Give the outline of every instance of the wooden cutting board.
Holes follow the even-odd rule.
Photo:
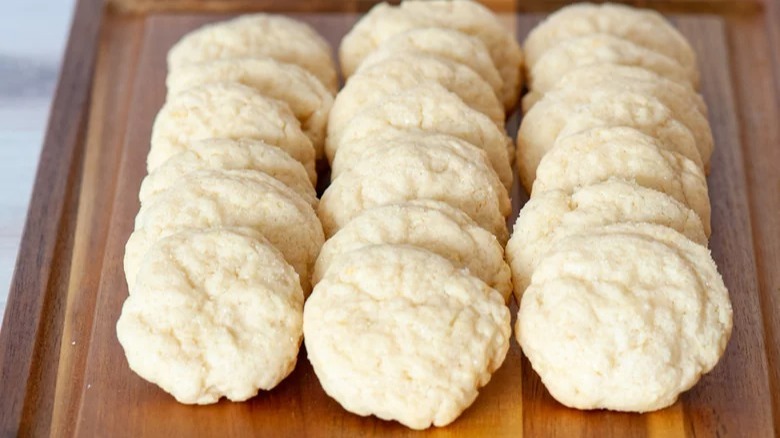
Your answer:
[[[138,208],[137,194],[144,172],[152,122],[165,97],[165,52],[182,34],[200,25],[249,10],[283,12],[312,24],[335,46],[369,3],[361,1],[290,2],[214,0],[124,0],[105,6],[100,0],[80,0],[48,129],[0,342],[0,435],[47,436],[362,436],[620,436],[722,436],[769,437],[780,431],[780,382],[777,359],[780,348],[780,120],[779,29],[780,14],[777,4],[728,1],[651,2],[671,15],[698,53],[703,77],[702,90],[709,107],[716,144],[709,181],[714,230],[710,246],[733,300],[735,329],[727,351],[717,368],[669,409],[644,415],[570,410],[558,404],[549,395],[513,340],[507,360],[471,408],[449,427],[415,433],[395,423],[351,415],[324,394],[302,350],[296,370],[280,386],[245,403],[222,402],[204,407],[182,405],[129,370],[115,335],[115,324],[127,292],[121,264],[125,244]],[[528,7],[501,0],[491,3],[521,40],[544,13],[560,5],[536,3]],[[515,216],[527,196],[516,186],[514,192]],[[512,135],[517,131],[517,116],[507,124]]]

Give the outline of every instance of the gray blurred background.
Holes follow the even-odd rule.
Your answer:
[[[35,172],[48,117],[49,109],[60,66],[62,54],[69,29],[74,4],[73,0],[3,0],[3,12],[0,16],[0,313],[0,319],[4,312],[20,239],[24,224]]]

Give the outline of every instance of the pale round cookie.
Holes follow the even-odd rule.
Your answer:
[[[235,170],[201,170],[190,174],[172,188],[150,198],[142,205],[135,222],[135,230],[127,242],[124,263],[126,277],[132,291],[135,276],[148,248],[163,237],[184,230],[237,226],[252,228],[262,233],[284,256],[299,274],[302,288],[306,294],[310,291],[310,274],[324,239],[322,228],[314,211],[309,204],[281,182],[259,171]]]
[[[494,64],[489,52],[480,39],[456,30],[438,27],[431,27],[427,28],[419,28],[400,33],[383,42],[370,55],[365,58],[358,69],[362,69],[400,53],[407,52],[440,57],[462,64],[472,69],[490,85],[499,99],[502,95],[503,81]]]
[[[702,221],[706,235],[710,236],[710,217],[711,211],[706,179],[702,169],[690,160],[678,153],[665,150],[657,140],[631,128],[597,128],[559,139],[553,148],[542,160],[538,169],[532,192],[534,194],[556,189],[571,193],[583,187],[601,182],[613,177],[634,181],[639,185],[666,193],[694,210]]]
[[[259,389],[271,390],[294,369],[302,336],[303,295],[296,273],[277,250],[258,233],[248,229],[221,229],[183,232],[169,236],[151,247],[140,268],[133,292],[124,303],[116,330],[131,369],[143,378],[159,386],[183,404],[212,404],[225,397],[233,401],[244,401],[256,395]]]
[[[505,218],[512,212],[508,194],[492,168],[484,152],[476,147],[454,137],[439,135],[422,136],[409,134],[389,141],[385,147],[374,149],[363,157],[358,165],[343,173],[333,181],[320,200],[318,214],[327,236],[331,236],[353,218],[366,209],[417,199],[429,199],[442,201],[465,212],[481,226],[495,235],[503,245],[508,237]]]
[[[521,87],[521,73],[523,58],[519,45],[514,35],[502,25],[490,10],[476,2],[462,0],[448,1],[435,0],[433,1],[405,1],[399,6],[392,6],[386,3],[378,4],[362,17],[342,40],[339,53],[343,75],[347,77],[356,71],[361,62],[383,42],[395,35],[416,28],[441,27],[456,30],[480,39],[489,51],[494,64],[502,78],[503,85],[500,97],[505,109],[511,109],[516,105]]]
[[[197,140],[212,138],[245,139],[261,140],[282,149],[304,165],[312,178],[316,178],[315,161],[315,152],[311,142],[301,129],[298,121],[285,103],[262,95],[252,88],[236,83],[213,83],[190,89],[169,98],[156,117],[152,132],[151,147],[147,160],[147,168],[149,173],[172,156],[187,149],[187,146]]]
[[[431,112],[427,113],[409,113],[403,112],[396,114],[397,119],[405,118],[409,124],[414,124],[416,118],[419,118],[418,131],[405,130],[387,127],[379,130],[376,134],[358,141],[343,142],[339,148],[331,167],[331,180],[335,180],[341,173],[359,165],[363,156],[377,148],[383,148],[396,137],[404,137],[412,133],[421,137],[428,135],[441,135],[434,132],[438,130],[450,131],[449,127],[445,124],[438,125],[439,120],[446,122],[446,116],[443,121],[436,115],[440,108],[436,107],[422,108]],[[476,140],[469,143],[485,151],[492,167],[507,191],[511,190],[513,179],[512,167],[506,153],[506,141],[496,142],[485,142]],[[460,130],[470,128],[466,122],[458,126]],[[380,106],[386,110],[392,111],[396,108],[387,108],[386,104]],[[471,133],[472,138],[478,136],[480,132],[476,131]],[[424,126],[437,126],[428,131]],[[354,118],[350,125],[356,124]]]
[[[375,245],[345,254],[333,263],[324,279],[316,287],[304,308],[304,334],[308,357],[324,390],[348,411],[363,416],[373,415],[386,420],[395,420],[413,429],[424,429],[432,426],[444,426],[455,420],[476,399],[479,389],[488,383],[492,374],[504,361],[511,337],[510,314],[501,295],[480,280],[441,257],[426,250],[403,245]]]
[[[641,67],[612,64],[592,64],[577,68],[568,72],[558,80],[550,91],[567,91],[571,93],[580,92],[603,87],[641,92],[659,99],[666,105],[681,112],[681,117],[688,112],[697,112],[701,118],[706,119],[708,112],[707,106],[702,96],[689,85],[675,82],[654,72]],[[545,94],[532,90],[523,97],[522,105],[524,113],[529,111]],[[690,129],[695,130],[692,125]]]
[[[523,55],[519,44],[515,35],[501,23],[493,12],[478,2],[466,0],[435,0],[431,1],[403,1],[399,9],[406,10],[409,14],[433,23],[437,26],[451,28],[481,39],[489,51],[496,67],[503,79],[503,90],[500,95],[506,109],[515,107],[522,84],[521,72],[523,63]]]
[[[688,389],[715,366],[726,346],[732,329],[732,311],[727,290],[707,249],[667,227],[648,224],[624,224],[589,230],[588,234],[562,239],[540,262],[522,299],[515,332],[523,351],[553,397],[567,406],[582,409],[602,409],[643,412],[661,409],[674,403],[680,393]]]
[[[518,302],[530,282],[531,276],[539,261],[556,242],[571,235],[584,234],[589,230],[600,226],[621,223],[652,223],[666,226],[676,230],[695,242],[705,246],[708,242],[701,219],[692,209],[666,194],[625,180],[610,179],[603,182],[583,187],[571,194],[561,190],[552,190],[535,194],[523,207],[514,226],[514,232],[506,247],[506,257],[511,267],[514,289]]]
[[[572,94],[586,90],[602,88],[608,88],[639,92],[655,97],[671,108],[680,113],[679,117],[684,120],[695,134],[700,135],[698,131],[705,131],[708,126],[706,122],[708,111],[706,103],[701,95],[689,85],[675,82],[649,70],[640,67],[611,64],[593,64],[574,69],[561,77],[550,91],[568,92]],[[528,112],[545,94],[531,91],[523,97],[522,107],[524,112]],[[688,122],[695,122],[695,125],[689,125]]]
[[[546,51],[528,73],[529,88],[540,93],[544,93],[552,89],[557,81],[568,72],[580,67],[597,64],[613,64],[640,67],[654,72],[661,76],[682,84],[689,85],[695,89],[699,87],[699,73],[697,69],[687,70],[680,65],[677,61],[665,55],[635,44],[627,40],[606,34],[590,34],[563,41]]]
[[[461,64],[441,58],[410,53],[401,53],[366,68],[350,78],[335,99],[329,116],[328,137],[337,136],[350,122],[352,118],[374,105],[380,105],[392,95],[414,87],[423,86],[432,83],[437,83],[460,97],[467,105],[491,118],[497,126],[504,127],[505,115],[501,105],[488,85],[479,75],[469,68]]]
[[[179,183],[183,177],[195,171],[204,169],[221,170],[258,170],[272,176],[292,189],[315,209],[318,202],[315,190],[303,165],[281,149],[256,140],[241,139],[237,140],[223,139],[209,139],[192,142],[185,151],[173,156],[158,167],[142,181],[139,196],[141,202]]]
[[[579,3],[562,8],[550,16],[530,32],[524,43],[524,51],[527,66],[532,69],[541,57],[559,43],[572,38],[597,33],[609,34],[665,55],[679,62],[684,69],[691,71],[698,69],[695,52],[685,38],[661,15],[655,11],[610,3],[599,5],[588,3]]]
[[[464,268],[502,294],[507,301],[511,295],[512,287],[510,270],[503,258],[503,248],[493,235],[479,226],[463,212],[443,202],[428,200],[415,200],[403,203],[386,205],[364,211],[344,226],[323,245],[313,271],[312,282],[315,286],[325,274],[331,264],[346,253],[375,244],[406,244],[425,249],[444,257],[457,267]]]
[[[267,14],[252,14],[241,16],[231,20],[205,25],[183,36],[170,50],[167,57],[168,70],[172,71],[188,65],[229,58],[270,57],[282,62],[299,65],[314,75],[334,94],[338,89],[338,80],[329,45],[315,30],[305,23],[281,15]]]
[[[595,98],[608,97],[608,99],[592,101],[575,107],[576,111],[566,114],[565,123],[558,133],[556,139],[598,127],[614,127],[623,126],[633,128],[648,135],[656,138],[670,149],[680,153],[704,169],[704,163],[693,133],[689,128],[675,118],[674,113],[665,105],[655,98],[638,93],[624,92],[602,94],[597,92]],[[568,108],[559,106],[559,110]]]
[[[319,158],[322,156],[328,115],[333,102],[333,97],[317,78],[306,70],[296,65],[277,61],[272,58],[255,58],[224,59],[197,64],[187,65],[169,72],[166,82],[169,94],[173,95],[204,84],[219,82],[236,82],[253,88],[265,96],[285,102],[298,120],[303,131],[315,146]]]
[[[505,160],[510,161],[514,156],[514,145],[503,129],[495,124],[490,118],[466,105],[458,96],[436,83],[429,82],[402,91],[386,98],[381,104],[372,106],[353,117],[344,129],[327,138],[325,152],[331,164],[341,143],[360,142],[367,139],[374,138],[388,131],[423,131],[454,136],[487,150],[502,147],[507,151]],[[495,166],[497,173],[502,166],[499,164]],[[500,158],[501,154],[496,151],[495,156]]]
[[[558,138],[599,127],[630,127],[656,138],[664,145],[684,155],[698,164],[705,166],[697,145],[697,139],[689,128],[677,119],[677,113],[656,98],[644,93],[606,87],[600,87],[581,92],[550,92],[524,116],[517,135],[517,147],[516,162],[521,183],[529,192],[536,174],[536,170],[542,158],[553,146]]]

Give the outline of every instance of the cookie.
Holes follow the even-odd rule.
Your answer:
[[[552,190],[535,194],[523,207],[514,226],[514,232],[506,247],[506,257],[511,267],[515,294],[519,302],[523,292],[528,286],[535,267],[555,242],[574,234],[586,234],[588,230],[606,225],[622,223],[652,223],[669,227],[681,233],[696,243],[707,246],[707,238],[703,225],[698,215],[687,206],[666,194],[625,180],[609,179],[604,182],[583,187],[570,194],[560,190]]]
[[[338,89],[338,80],[329,45],[315,30],[305,23],[281,15],[263,14],[248,14],[228,21],[224,21],[203,26],[183,36],[170,50],[167,57],[168,70],[173,71],[184,66],[222,59],[235,58],[269,57],[282,62],[299,65],[314,75],[334,94]]]
[[[490,85],[497,97],[501,97],[503,81],[495,66],[485,45],[477,38],[455,30],[438,27],[412,29],[393,36],[381,44],[368,56],[362,62],[358,70],[362,69],[400,53],[412,53],[436,56],[460,63],[472,69]]]
[[[312,206],[316,208],[318,200],[311,180],[304,167],[283,150],[260,141],[244,139],[235,140],[223,139],[210,139],[193,142],[185,151],[173,156],[157,168],[142,181],[139,196],[141,202],[163,191],[176,185],[188,174],[201,169],[224,170],[258,170],[272,176],[292,189]]]
[[[381,104],[372,106],[353,117],[344,129],[327,138],[325,152],[331,164],[341,143],[361,142],[364,140],[374,138],[387,132],[414,131],[451,135],[488,150],[503,148],[507,151],[505,159],[509,161],[514,157],[514,145],[504,130],[483,114],[469,107],[455,94],[436,83],[426,83],[389,96]],[[494,165],[498,173],[502,166],[499,162]],[[495,156],[501,158],[501,153],[496,151]]]
[[[503,81],[502,91],[500,97],[505,109],[509,110],[516,105],[521,86],[521,72],[523,57],[518,43],[510,30],[505,28],[490,10],[476,2],[462,0],[448,1],[407,1],[398,6],[381,3],[372,8],[350,31],[342,40],[339,50],[342,71],[346,78],[356,71],[361,62],[383,42],[400,33],[417,28],[442,27],[456,30],[480,39],[488,50],[495,65]]]
[[[328,128],[328,137],[337,136],[350,122],[352,118],[374,105],[381,105],[388,97],[411,88],[437,83],[460,97],[467,105],[491,118],[497,125],[503,127],[505,116],[501,105],[487,83],[472,70],[464,65],[443,58],[407,53],[401,53],[361,70],[359,74],[352,76],[335,99],[330,114]]]
[[[301,129],[298,121],[285,103],[265,96],[250,87],[235,83],[213,83],[190,89],[169,98],[156,117],[152,132],[151,147],[147,160],[147,168],[150,173],[170,157],[186,150],[193,141],[212,138],[243,139],[260,140],[282,149],[304,165],[312,178],[316,178],[315,161],[315,152],[311,142]]]
[[[571,193],[583,187],[601,182],[613,177],[634,181],[639,185],[666,193],[694,210],[702,221],[706,235],[710,236],[710,206],[706,180],[701,168],[681,154],[663,149],[661,144],[655,139],[631,128],[597,128],[557,140],[553,149],[541,161],[533,187],[533,195],[546,191],[556,189]]]
[[[388,141],[384,148],[377,148],[365,154],[358,165],[343,173],[335,179],[321,197],[318,213],[327,236],[331,236],[359,213],[370,208],[417,199],[429,199],[442,201],[465,212],[481,226],[495,235],[503,245],[508,238],[505,219],[512,210],[507,192],[490,165],[484,152],[476,147],[454,137],[439,135],[409,135]]]
[[[481,281],[436,254],[411,246],[379,245],[365,248],[345,254],[333,263],[324,279],[316,287],[304,308],[304,333],[308,357],[324,390],[347,410],[362,416],[373,415],[386,420],[395,420],[413,429],[424,429],[430,426],[444,426],[452,422],[476,399],[479,389],[488,383],[493,372],[501,366],[509,347],[510,315],[501,295]]]
[[[553,397],[566,406],[582,409],[605,409],[640,412],[662,409],[674,403],[679,394],[693,386],[701,376],[713,368],[724,351],[732,330],[732,311],[727,290],[707,249],[665,226],[647,224],[624,224],[589,230],[587,234],[561,239],[540,262],[522,299],[517,319],[516,336],[531,364]]]
[[[296,272],[259,233],[246,229],[215,229],[174,234],[152,245],[141,265],[133,293],[125,301],[117,325],[117,336],[132,370],[141,377],[159,386],[183,404],[215,404],[222,396],[234,401],[244,401],[256,395],[259,389],[271,390],[294,369],[302,336],[303,295]]]
[[[464,268],[508,299],[511,295],[512,288],[509,268],[503,258],[503,248],[494,236],[479,226],[463,212],[444,203],[430,200],[416,200],[403,203],[382,206],[364,211],[344,226],[323,245],[313,271],[312,283],[316,284],[325,274],[334,261],[347,253],[375,244],[406,244],[425,249],[444,257],[459,268]]]
[[[695,53],[685,38],[662,16],[655,11],[610,3],[599,5],[588,3],[578,3],[560,9],[534,28],[525,40],[523,48],[528,68],[532,69],[544,54],[563,41],[576,37],[599,33],[608,34],[625,40],[675,59],[685,70],[692,71],[698,69]]]
[[[237,226],[252,228],[262,233],[284,256],[300,276],[301,285],[305,293],[310,292],[310,274],[324,238],[321,226],[309,204],[289,188],[270,176],[258,171],[234,170],[221,171],[201,170],[190,174],[175,186],[149,199],[142,205],[135,222],[135,230],[126,244],[124,265],[127,280],[132,291],[137,272],[147,251],[155,242],[168,235],[187,230]]]
[[[699,73],[697,69],[685,69],[675,60],[658,52],[642,47],[627,40],[606,34],[590,34],[562,41],[546,51],[539,59],[528,74],[529,88],[540,93],[544,93],[552,89],[557,81],[568,72],[583,66],[599,64],[612,64],[641,67],[673,81],[696,88],[699,86]]]
[[[296,65],[280,62],[266,56],[265,58],[249,58],[225,59],[196,64],[187,65],[169,72],[166,83],[169,93],[173,95],[204,84],[219,82],[236,82],[253,88],[265,96],[285,102],[298,120],[303,131],[315,147],[318,157],[322,157],[328,115],[333,102],[333,97],[317,78],[304,69]]]
[[[697,139],[689,128],[678,119],[677,113],[656,98],[645,93],[617,89],[610,87],[601,87],[580,91],[550,92],[524,116],[517,137],[517,150],[516,161],[521,182],[529,192],[536,174],[536,170],[542,158],[552,147],[558,138],[599,127],[618,127],[623,126],[633,128],[658,139],[661,143],[703,166],[704,162],[697,146]]]
[[[385,147],[392,138],[407,136],[411,133],[421,136],[434,132],[464,131],[470,128],[470,124],[461,120],[454,121],[454,125],[447,125],[448,111],[460,109],[455,106],[449,109],[442,106],[432,106],[425,108],[418,106],[419,112],[406,112],[412,108],[399,108],[395,101],[388,107],[388,103],[378,106],[383,109],[372,112],[374,116],[378,113],[396,120],[402,120],[407,125],[418,126],[417,131],[404,130],[388,127],[387,121],[375,134],[358,141],[342,142],[332,163],[331,174],[331,180],[335,179],[343,172],[359,165],[362,157],[373,149]],[[506,151],[506,137],[498,136],[492,141],[488,142],[477,137],[482,133],[478,131],[472,131],[465,137],[471,137],[471,144],[485,151],[492,167],[507,190],[511,190],[513,179],[512,169]],[[364,114],[352,119],[349,126],[356,126],[364,118]],[[409,91],[419,91],[421,99],[426,95],[425,87]],[[437,115],[441,113],[446,114],[442,117]],[[396,114],[387,114],[396,110]]]
[[[580,92],[586,90],[604,87],[629,91],[637,91],[657,98],[670,107],[681,111],[681,116],[686,113],[682,110],[691,111],[696,110],[705,120],[708,113],[707,107],[703,97],[694,90],[690,85],[678,83],[641,67],[611,64],[593,64],[571,70],[558,80],[550,91],[557,91]],[[523,97],[523,113],[528,112],[545,94],[532,90]]]

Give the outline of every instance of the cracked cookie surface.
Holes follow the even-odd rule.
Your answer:
[[[388,420],[396,420],[409,427],[418,429],[449,424],[476,399],[480,387],[488,383],[492,374],[502,363],[509,347],[510,315],[501,295],[481,281],[436,254],[415,247],[396,245],[376,245],[348,253],[334,262],[307,302],[304,311],[304,334],[309,359],[325,391],[349,411],[363,416],[372,415]]]
[[[303,22],[279,15],[265,14],[245,14],[232,20],[206,25],[186,35],[171,48],[167,56],[168,70],[172,71],[187,65],[222,59],[262,56],[267,56],[283,62],[299,65],[314,75],[334,94],[338,88],[338,80],[329,45],[313,28]]]
[[[416,199],[430,199],[442,201],[462,210],[481,226],[495,235],[503,245],[508,237],[505,219],[511,212],[511,206],[507,191],[492,168],[484,151],[455,137],[440,135],[409,135],[390,140],[383,148],[376,148],[366,153],[360,162],[334,180],[321,198],[318,213],[327,237],[332,235],[362,211],[374,207]]]
[[[701,376],[713,368],[724,351],[732,329],[732,311],[728,293],[707,248],[693,242],[668,227],[648,224],[622,224],[593,229],[587,234],[561,239],[539,264],[533,274],[531,284],[522,298],[515,332],[525,354],[551,394],[564,405],[581,409],[602,409],[643,412],[664,408],[674,403],[679,394],[693,386]]]
[[[271,390],[294,369],[302,336],[303,295],[296,272],[271,245],[255,230],[230,228],[213,230],[187,231],[169,236],[153,245],[140,267],[139,279],[123,306],[117,325],[117,336],[132,370],[171,394],[182,404],[215,404],[222,396],[234,401],[243,401],[255,396],[259,389]]]
[[[303,131],[315,147],[318,157],[322,157],[328,115],[334,99],[331,93],[314,75],[297,65],[280,62],[268,57],[263,58],[249,58],[225,59],[188,65],[169,72],[166,82],[169,94],[174,95],[204,84],[220,82],[233,82],[248,86],[266,96],[286,103],[300,123]]]
[[[135,222],[135,228],[126,245],[124,265],[127,280],[131,290],[137,277],[138,268],[144,259],[146,252],[155,242],[168,235],[187,230],[227,227],[248,227],[262,233],[284,256],[299,274],[302,287],[305,293],[310,292],[310,273],[324,239],[322,228],[314,210],[291,189],[272,177],[259,171],[233,170],[202,170],[190,174],[175,186],[149,199],[142,205]]]
[[[155,119],[152,132],[151,147],[147,160],[147,171],[152,171],[173,155],[186,150],[188,145],[194,141],[211,138],[244,139],[260,140],[280,148],[302,163],[310,174],[315,174],[315,151],[310,140],[301,129],[300,124],[286,103],[264,96],[253,88],[236,83],[222,83],[205,84],[169,97]]]
[[[462,211],[442,202],[429,200],[415,200],[407,202],[382,206],[364,211],[345,225],[323,245],[315,265],[312,281],[315,285],[325,274],[329,266],[344,254],[367,246],[384,243],[413,245],[430,251],[447,259],[457,267],[464,268],[509,299],[512,289],[509,268],[503,258],[503,249],[496,237],[479,226]]]

